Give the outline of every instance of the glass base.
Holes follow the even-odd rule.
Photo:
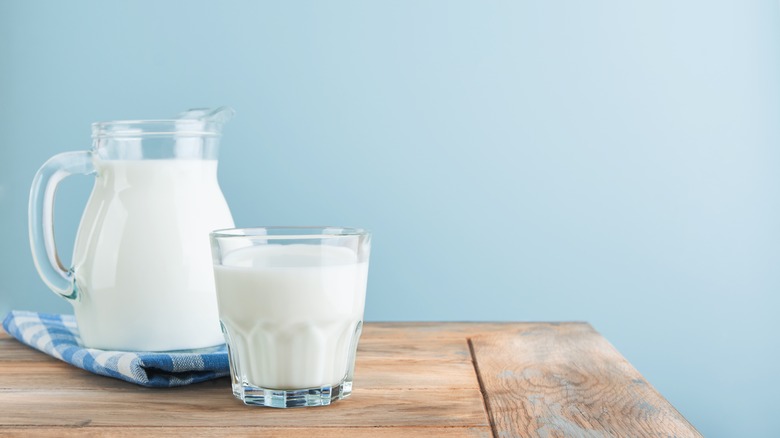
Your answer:
[[[233,385],[233,392],[235,397],[243,401],[246,405],[263,406],[278,408],[326,406],[337,400],[347,398],[352,392],[352,381],[346,379],[338,384],[312,388],[298,389],[269,389],[250,385],[246,383]]]

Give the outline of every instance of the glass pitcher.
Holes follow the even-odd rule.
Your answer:
[[[222,126],[234,113],[229,107],[215,110],[190,110],[177,119],[102,122],[92,124],[93,149],[86,151],[60,153],[48,160],[36,174],[31,190],[29,208],[29,226],[31,247],[36,268],[46,284],[73,305],[83,345],[92,348],[135,351],[167,351],[214,346],[224,341],[219,325],[209,240],[210,231],[234,226],[232,217],[217,180],[217,157]],[[63,178],[75,174],[95,174],[95,184],[78,227],[71,268],[65,268],[58,257],[53,236],[53,205],[56,186]]]

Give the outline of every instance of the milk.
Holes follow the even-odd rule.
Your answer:
[[[96,183],[82,218],[74,250],[74,268],[79,300],[73,305],[83,343],[94,348],[156,351],[198,348],[220,344],[223,340],[219,324],[208,233],[216,229],[232,227],[233,221],[217,182],[217,160],[162,159],[158,160],[96,160]]]
[[[238,380],[266,389],[304,389],[338,384],[348,375],[357,343],[358,329],[362,323],[368,266],[366,262],[359,262],[353,250],[337,246],[296,244],[288,245],[269,244],[234,250],[223,257],[221,265],[214,266],[220,316],[231,350],[231,358],[237,371]]]

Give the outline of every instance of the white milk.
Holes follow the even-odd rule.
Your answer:
[[[138,160],[96,161],[98,176],[81,221],[74,251],[74,268],[79,296],[74,308],[83,343],[96,348],[156,351],[198,348],[220,344],[223,340],[219,325],[209,239],[211,230],[234,227],[229,210],[217,182],[217,160]]]
[[[368,266],[366,262],[358,263],[355,252],[347,248],[323,245],[270,245],[237,249],[223,257],[223,265],[214,267],[218,296],[220,317],[229,337],[232,359],[237,359],[239,379],[266,389],[303,389],[337,384],[346,376],[357,341],[356,329],[363,317]]]

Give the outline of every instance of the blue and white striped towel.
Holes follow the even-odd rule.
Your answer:
[[[25,311],[10,311],[3,322],[3,327],[12,336],[23,343],[56,358],[93,373],[116,378],[148,387],[171,387],[191,384],[229,375],[229,367],[227,351],[224,345],[206,351],[165,353],[111,351],[87,348],[80,345],[78,330],[75,319],[72,315],[49,314]]]

